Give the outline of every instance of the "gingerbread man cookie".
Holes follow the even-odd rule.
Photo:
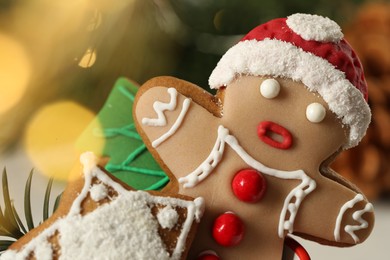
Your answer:
[[[281,259],[285,236],[290,233],[328,245],[339,246],[351,246],[364,241],[370,234],[374,221],[373,207],[355,186],[330,169],[329,165],[341,151],[357,145],[364,135],[369,124],[371,115],[367,102],[367,89],[362,67],[353,50],[344,39],[340,27],[330,19],[315,15],[295,14],[286,18],[276,19],[255,28],[224,55],[211,75],[209,81],[211,88],[218,89],[217,96],[212,96],[194,84],[170,77],[161,77],[150,80],[141,87],[137,94],[133,112],[137,129],[147,146],[171,180],[167,188],[192,197],[204,196],[206,208],[200,227],[189,254],[190,259],[195,259],[205,251],[211,250],[222,259]]]

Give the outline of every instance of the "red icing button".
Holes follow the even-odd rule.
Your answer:
[[[213,251],[209,251],[211,250],[203,252],[202,252],[197,259],[198,260],[220,260],[220,259],[217,254]]]
[[[243,238],[244,234],[244,225],[240,218],[231,212],[226,212],[215,219],[212,232],[213,237],[218,244],[227,247],[234,246],[240,243]]]
[[[266,189],[266,180],[263,175],[259,172],[253,169],[245,169],[239,171],[234,177],[232,182],[232,186],[233,192],[238,199],[242,201],[251,203],[255,203],[262,199],[265,193]]]
[[[263,121],[258,125],[257,132],[259,138],[265,143],[275,148],[280,149],[289,149],[292,145],[292,135],[287,129],[280,125],[270,121]],[[281,140],[282,141],[275,140],[274,137],[270,134],[275,134],[280,136]]]

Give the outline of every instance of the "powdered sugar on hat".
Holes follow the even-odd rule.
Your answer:
[[[316,92],[327,102],[330,110],[338,116],[344,125],[349,126],[349,140],[344,149],[356,146],[364,136],[371,119],[371,113],[367,103],[367,87],[361,63],[351,47],[345,40],[339,26],[333,21],[328,18],[316,15],[300,14],[295,14],[285,18],[281,18],[270,21],[257,27],[247,34],[241,41],[226,52],[219,62],[209,78],[211,89],[229,85],[238,75],[271,75],[277,77],[289,78],[295,81],[300,81],[307,87],[309,91]]]
[[[289,28],[304,39],[308,41],[313,40],[321,42],[340,42],[344,36],[339,25],[335,22],[328,18],[316,15],[296,14],[288,17],[286,21]]]

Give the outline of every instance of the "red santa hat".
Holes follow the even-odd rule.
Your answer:
[[[346,149],[357,145],[365,134],[371,119],[371,113],[367,101],[368,94],[362,66],[358,58],[353,50],[343,37],[340,27],[333,21],[322,16],[305,14],[295,14],[285,18],[275,19],[257,27],[247,34],[241,41],[226,52],[219,62],[209,78],[211,88],[219,88],[227,85],[240,75],[271,76],[289,78],[295,81],[300,81],[307,87],[309,91],[318,93],[327,103],[330,110],[340,118],[343,124],[349,126],[349,142],[343,147]]]

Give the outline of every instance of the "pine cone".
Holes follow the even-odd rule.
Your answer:
[[[344,30],[346,39],[351,43],[361,60],[365,69],[366,78],[369,86],[369,103],[371,107],[373,116],[371,124],[366,136],[358,147],[352,149],[342,153],[334,163],[333,167],[345,177],[353,182],[371,199],[375,199],[386,194],[390,194],[390,102],[390,4],[386,3],[371,3],[363,6],[350,26]]]

